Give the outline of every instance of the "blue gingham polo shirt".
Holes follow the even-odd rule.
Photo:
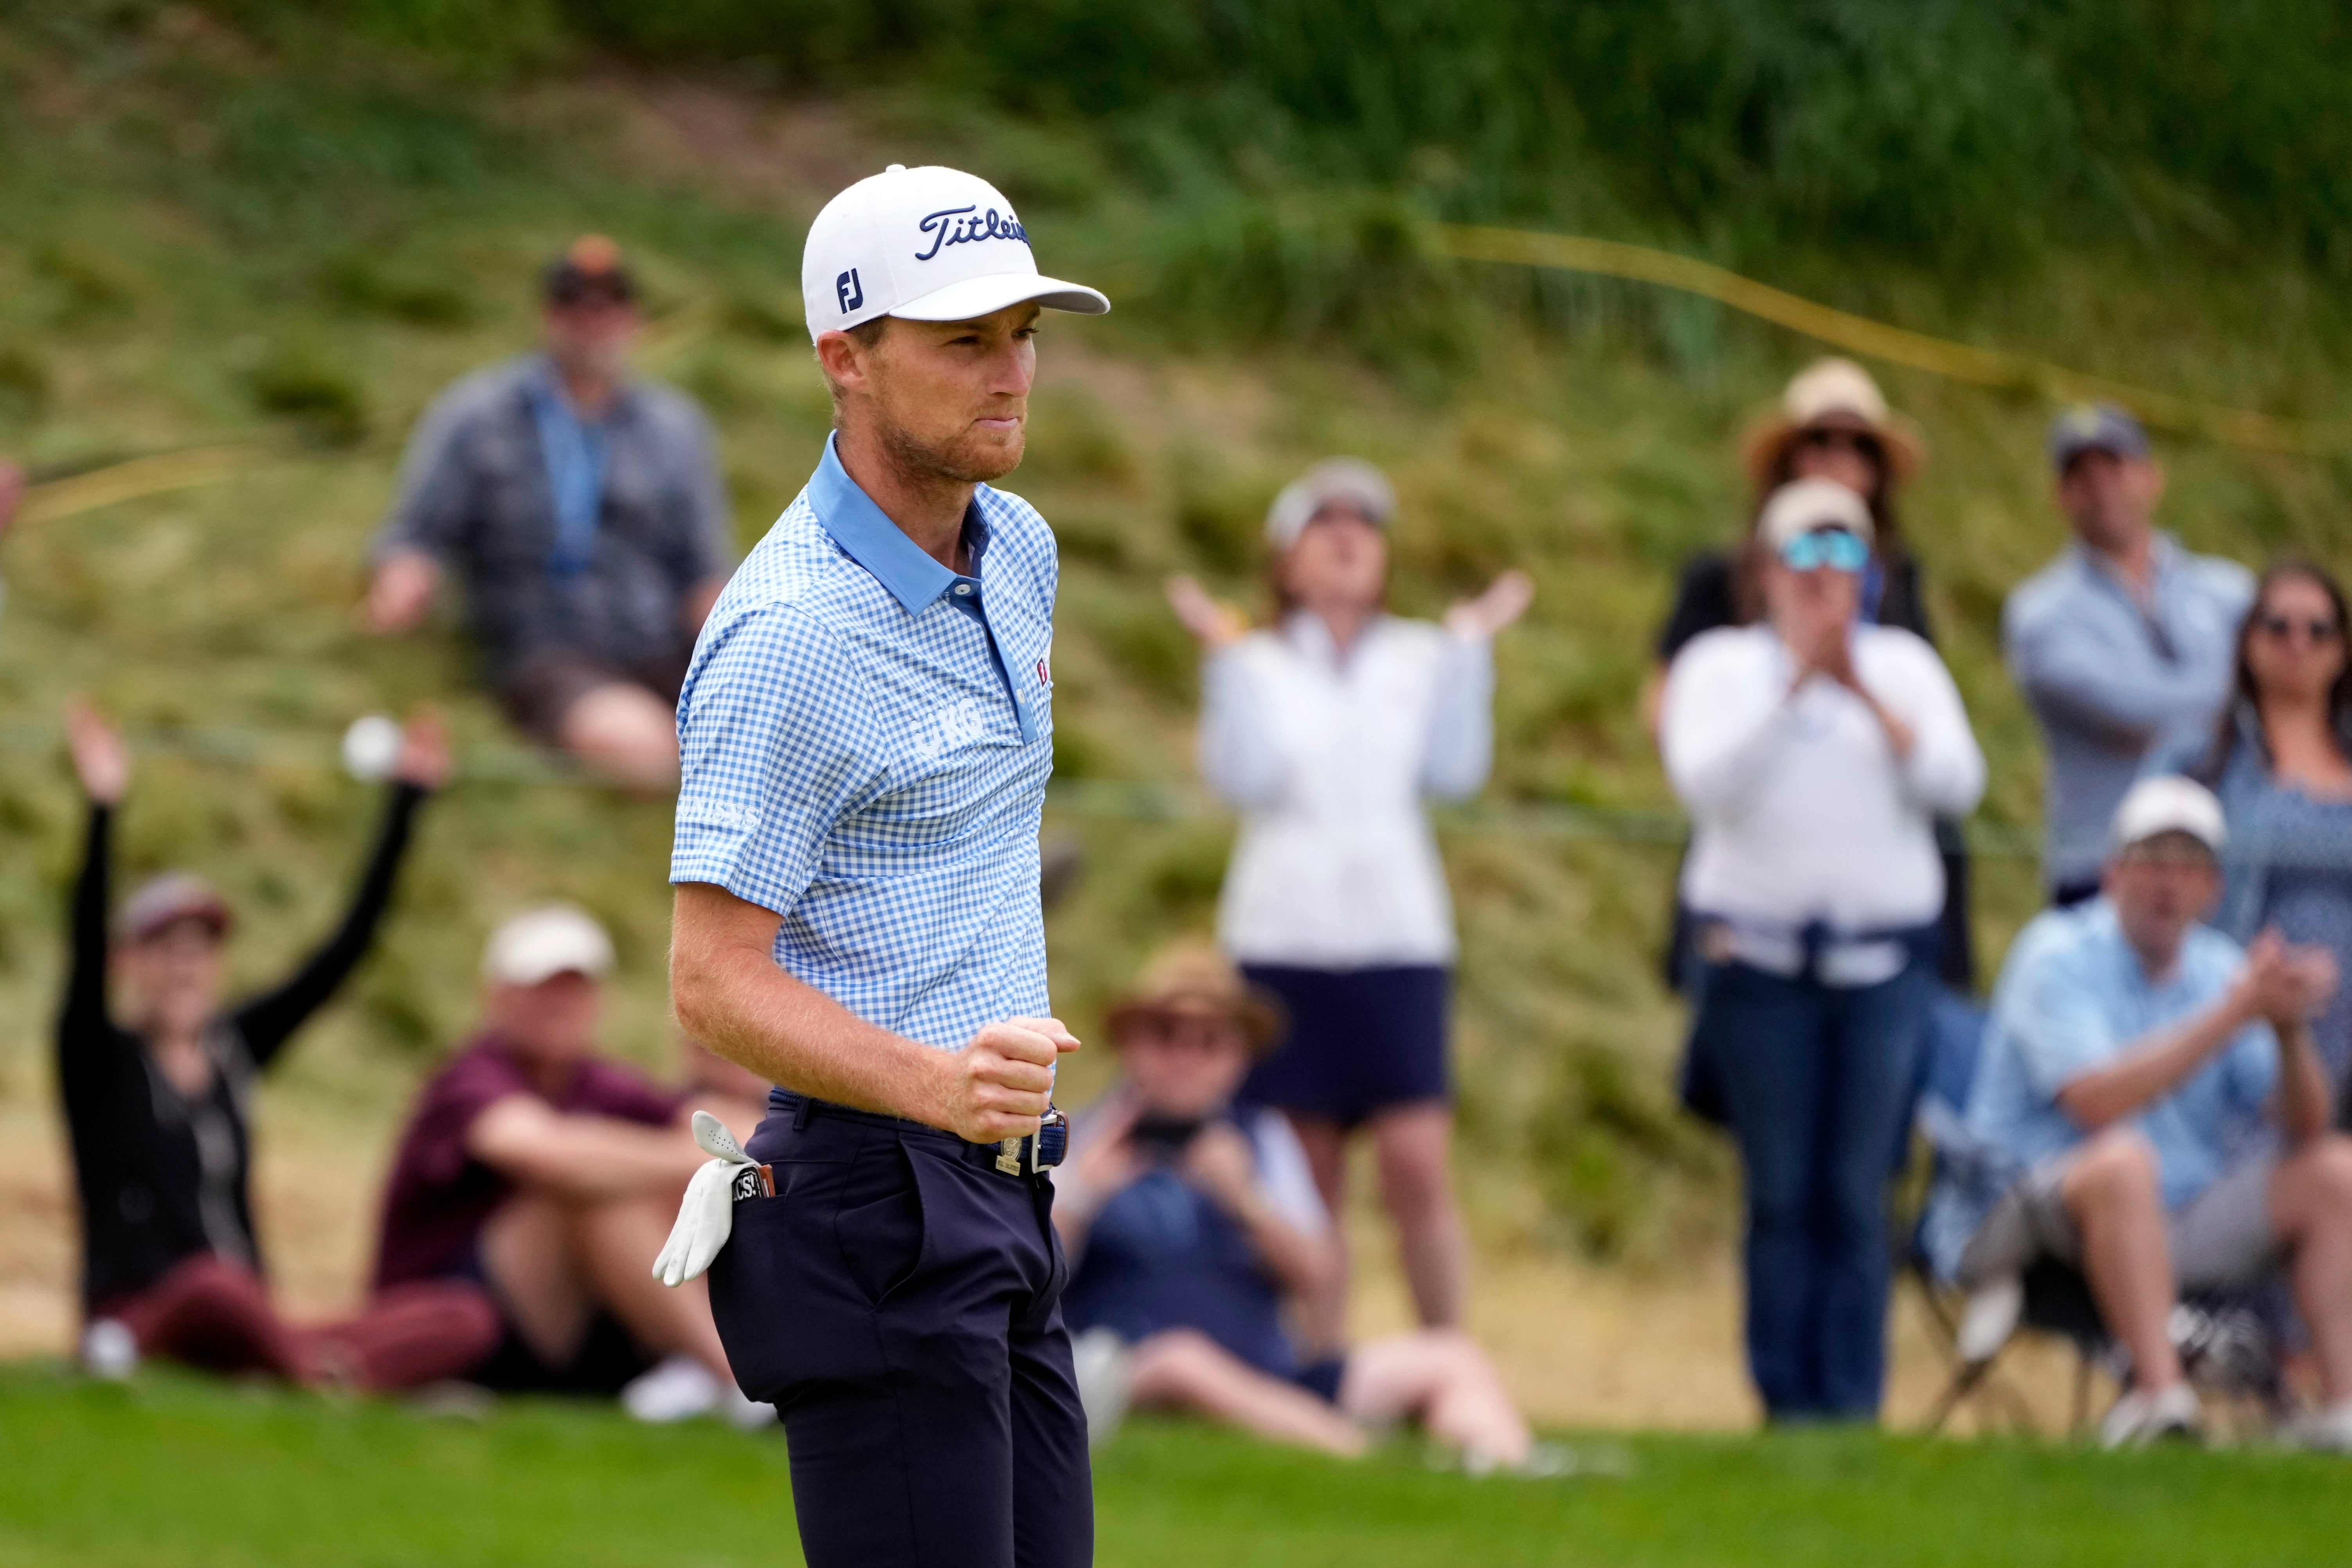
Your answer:
[[[1038,831],[1052,754],[1049,650],[1057,572],[1056,545],[1044,518],[1020,497],[979,486],[965,523],[972,575],[958,576],[916,546],[846,475],[830,441],[811,481],[733,576],[703,627],[677,709],[683,772],[669,880],[713,883],[782,916],[773,956],[785,970],[874,1023],[937,1047],[958,1049],[984,1023],[1049,1011],[1038,874]]]

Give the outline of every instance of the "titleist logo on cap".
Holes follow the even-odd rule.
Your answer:
[[[812,340],[833,329],[847,330],[884,314],[917,321],[970,322],[1027,301],[1047,308],[1100,315],[1109,303],[1094,288],[1039,275],[1026,228],[1003,193],[983,179],[950,168],[895,166],[858,182],[834,197],[813,222],[803,256],[801,293]]]
[[[1027,245],[1026,229],[1009,213],[1001,215],[993,207],[979,212],[976,204],[931,213],[919,220],[919,232],[932,236],[929,248],[916,253],[915,260],[929,261],[945,246],[993,239],[1008,239]]]

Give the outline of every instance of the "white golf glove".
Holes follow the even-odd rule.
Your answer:
[[[690,1177],[673,1230],[652,1265],[652,1275],[667,1286],[674,1288],[702,1274],[729,1240],[731,1229],[735,1173],[753,1164],[724,1124],[708,1112],[697,1110],[691,1119],[693,1140],[713,1157]]]

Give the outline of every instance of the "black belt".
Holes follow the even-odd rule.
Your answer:
[[[814,1115],[846,1121],[944,1142],[971,1162],[1008,1176],[1034,1175],[1062,1164],[1067,1149],[1067,1116],[1049,1104],[1038,1134],[1010,1137],[992,1143],[972,1143],[930,1124],[889,1114],[865,1111],[778,1088],[770,1092],[771,1111],[791,1115],[797,1128]],[[774,1188],[764,1166],[759,1168],[771,1196]]]

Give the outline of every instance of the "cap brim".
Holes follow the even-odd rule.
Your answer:
[[[1034,302],[1045,308],[1079,314],[1102,315],[1111,308],[1108,298],[1097,290],[1063,280],[1025,273],[1009,273],[966,279],[942,287],[893,308],[887,314],[912,320],[937,322],[971,320],[1024,302]]]

